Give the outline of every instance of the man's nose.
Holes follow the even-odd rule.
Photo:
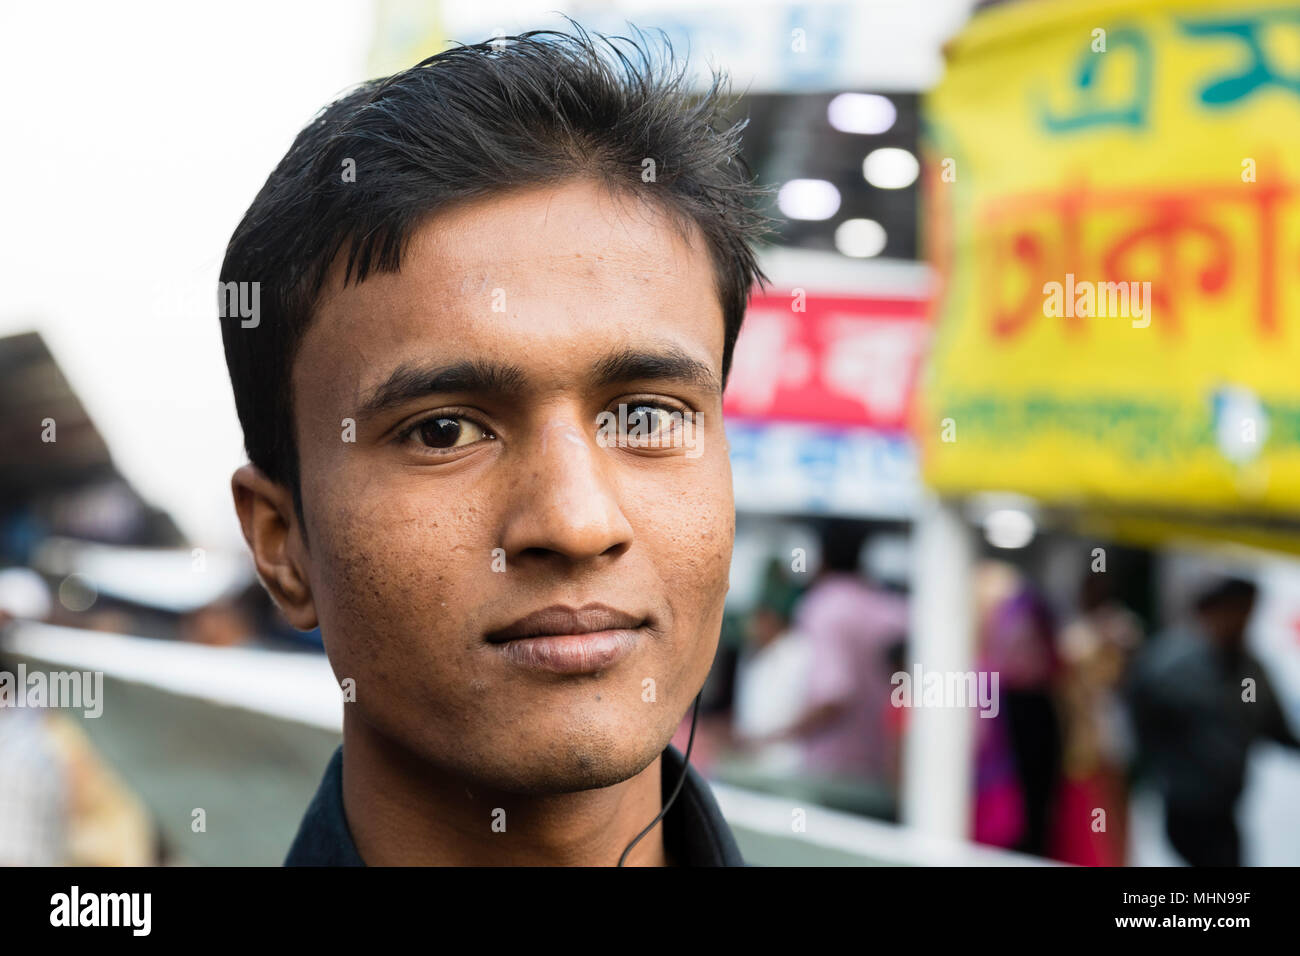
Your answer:
[[[509,558],[562,555],[573,562],[622,553],[632,541],[632,529],[621,508],[620,491],[609,452],[597,444],[594,424],[584,431],[575,419],[553,419],[529,440],[519,467],[519,479],[510,491],[511,499],[502,546]]]

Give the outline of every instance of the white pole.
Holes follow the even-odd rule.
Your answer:
[[[974,534],[956,506],[929,494],[923,503],[914,530],[909,673],[915,674],[918,662],[923,672],[966,672],[974,669],[974,630],[972,594]],[[902,766],[901,816],[903,823],[926,835],[940,839],[967,840],[970,827],[973,780],[974,714],[968,707],[914,707],[908,712]],[[913,694],[919,696],[921,688],[912,687]]]

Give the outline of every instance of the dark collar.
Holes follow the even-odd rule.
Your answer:
[[[731,831],[722,815],[708,786],[693,767],[688,767],[686,779],[679,794],[662,822],[666,852],[675,864],[685,866],[746,866]],[[342,794],[342,746],[333,754],[320,785],[307,809],[285,861],[284,866],[364,866],[350,833],[344,812]],[[669,744],[662,754],[662,799],[666,799],[676,784],[684,762],[681,753]]]

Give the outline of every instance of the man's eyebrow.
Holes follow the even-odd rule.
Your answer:
[[[653,351],[631,348],[609,353],[593,364],[592,373],[594,384],[600,387],[636,380],[674,380],[683,381],[712,392],[720,391],[721,387],[717,376],[709,365],[694,358],[680,348],[670,347]]]
[[[520,366],[477,360],[465,360],[444,366],[421,366],[408,363],[399,366],[363,400],[357,414],[358,420],[369,419],[418,399],[441,393],[469,393],[503,395],[522,390],[526,383],[527,375]],[[601,387],[637,380],[679,380],[710,391],[720,391],[720,385],[712,368],[675,346],[663,350],[625,349],[606,354],[593,364],[591,374],[593,385]]]
[[[372,390],[363,402],[358,412],[358,420],[373,417],[417,399],[440,393],[477,393],[502,395],[521,389],[526,379],[524,371],[518,366],[475,360],[466,360],[443,366],[422,366],[404,364],[395,369],[385,381]]]

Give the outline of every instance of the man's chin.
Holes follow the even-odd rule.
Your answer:
[[[603,740],[590,735],[579,740],[539,741],[535,748],[527,748],[527,741],[520,741],[523,746],[512,748],[517,757],[507,762],[496,759],[479,766],[477,774],[486,785],[510,792],[538,796],[578,792],[614,786],[636,776],[646,770],[662,752],[671,738],[671,731],[659,745],[655,733],[647,733],[638,739],[626,737]]]

